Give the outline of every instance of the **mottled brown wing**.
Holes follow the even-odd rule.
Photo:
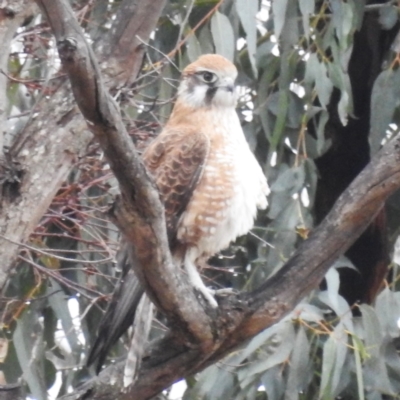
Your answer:
[[[201,133],[193,133],[173,131],[163,131],[150,145],[144,154],[144,162],[154,177],[159,189],[161,197],[165,205],[166,216],[168,232],[171,248],[174,248],[178,220],[185,209],[202,174],[209,150],[209,139]],[[124,256],[118,261],[122,267],[123,273],[100,325],[97,338],[91,349],[88,359],[88,365],[95,364],[97,373],[99,372],[110,349],[124,332],[132,325],[136,312],[136,308],[144,291],[130,265],[135,261],[128,259],[128,243],[122,245],[123,249],[119,254]],[[141,336],[135,339],[143,339]]]
[[[191,132],[193,133],[166,130],[160,134],[144,153],[144,162],[154,177],[159,190],[161,198],[164,204],[168,234],[171,246],[174,242],[176,235],[178,220],[186,208],[201,176],[208,156],[210,144],[208,138],[200,132]]]

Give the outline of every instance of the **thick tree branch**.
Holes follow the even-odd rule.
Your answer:
[[[158,0],[148,1],[143,7],[138,7],[139,0],[124,0],[117,12],[115,21],[104,47],[107,55],[114,63],[108,63],[109,68],[113,69],[112,74],[119,77],[120,81],[126,84],[131,84],[139,72],[140,66],[138,63],[134,63],[136,58],[142,58],[145,50],[143,43],[149,36],[151,32],[148,27],[155,26],[159,18],[159,14],[158,10],[163,8],[166,2],[165,0]]]

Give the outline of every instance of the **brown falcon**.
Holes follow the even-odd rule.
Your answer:
[[[177,266],[182,266],[195,290],[202,294],[212,308],[219,306],[212,291],[205,286],[196,268],[197,261],[213,255],[226,247],[239,236],[246,234],[252,228],[258,208],[265,208],[267,204],[268,185],[264,174],[246,142],[235,107],[237,101],[234,83],[237,75],[237,69],[231,62],[219,55],[204,55],[184,69],[179,87],[177,100],[169,120],[160,134],[144,152],[143,161],[154,178],[164,205],[171,253]],[[113,297],[99,330],[99,336],[89,356],[89,364],[98,359],[100,367],[109,349],[119,337],[132,323],[136,307],[141,294],[131,270],[126,267],[122,280]]]

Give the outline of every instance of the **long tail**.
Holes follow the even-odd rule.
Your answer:
[[[99,373],[109,351],[121,336],[133,323],[135,316],[136,310],[144,292],[144,291],[131,267],[127,257],[124,257],[124,262],[122,268],[122,276],[116,288],[98,329],[98,335],[89,353],[87,361],[87,366],[94,365],[98,374]],[[121,251],[127,250],[122,248]]]

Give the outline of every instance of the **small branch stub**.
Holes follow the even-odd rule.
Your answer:
[[[70,62],[74,60],[78,45],[77,41],[75,38],[71,37],[66,37],[68,38],[58,41],[58,42],[57,46],[60,58],[62,62]]]

